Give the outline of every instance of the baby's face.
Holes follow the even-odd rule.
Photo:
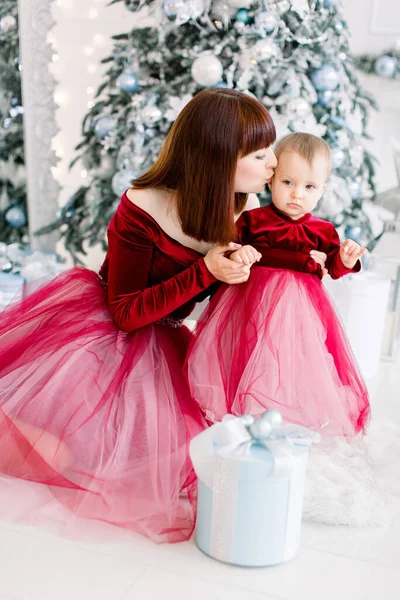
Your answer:
[[[328,174],[328,167],[325,157],[316,155],[311,166],[303,157],[292,151],[284,150],[280,156],[278,164],[274,176],[270,185],[273,203],[280,211],[294,219],[298,219],[305,214],[311,212],[316,206],[326,187],[326,182]]]

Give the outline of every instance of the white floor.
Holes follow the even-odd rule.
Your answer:
[[[164,600],[269,600],[398,600],[400,596],[400,528],[361,530],[304,523],[301,554],[294,561],[277,567],[261,569],[234,568],[214,561],[201,553],[192,541],[183,544],[158,546],[145,539],[116,528],[99,524],[90,524],[90,535],[85,541],[62,537],[41,528],[2,521],[0,525],[0,600]],[[379,375],[370,385],[374,413],[380,415],[385,414],[400,424],[400,373],[399,364],[382,363]]]

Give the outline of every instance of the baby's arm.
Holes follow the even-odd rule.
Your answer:
[[[259,261],[262,255],[250,245],[251,241],[251,215],[246,205],[246,210],[244,211],[236,222],[237,236],[238,234],[238,241],[244,245],[238,250],[232,253],[229,253],[229,258],[239,263],[247,265],[251,265]]]
[[[349,273],[358,273],[361,269],[361,264],[360,260],[361,256],[367,252],[366,248],[361,248],[357,243],[351,240],[346,240],[341,246],[339,237],[336,230],[332,224],[332,236],[329,247],[327,251],[328,258],[327,259],[326,266],[330,275],[333,279],[337,279]]]
[[[367,249],[360,246],[359,244],[352,240],[346,240],[340,247],[339,255],[342,262],[345,267],[349,269],[353,269],[356,264],[364,254],[368,253]]]

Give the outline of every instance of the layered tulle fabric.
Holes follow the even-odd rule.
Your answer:
[[[192,394],[211,421],[220,420],[226,412],[238,415],[246,413],[256,415],[267,409],[278,409],[285,420],[313,428],[327,435],[354,436],[365,428],[369,414],[368,394],[342,327],[321,281],[314,275],[285,270],[254,267],[246,284],[222,287],[214,297],[198,325],[193,344],[188,354],[187,365]]]
[[[190,537],[194,524],[195,478],[187,453],[188,441],[205,427],[203,417],[191,398],[181,369],[190,334],[185,327],[172,328],[158,323],[146,326],[130,334],[119,330],[112,321],[107,305],[106,294],[97,275],[89,270],[78,268],[67,272],[0,314],[0,470],[5,475],[46,485],[57,500],[79,516],[106,521],[138,532],[158,541],[176,542]]]

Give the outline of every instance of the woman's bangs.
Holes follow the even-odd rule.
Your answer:
[[[248,115],[242,120],[243,126],[240,155],[245,156],[260,149],[267,148],[275,142],[276,138],[276,130],[272,119],[266,108],[262,105],[257,106],[256,111],[253,104],[251,115]]]

